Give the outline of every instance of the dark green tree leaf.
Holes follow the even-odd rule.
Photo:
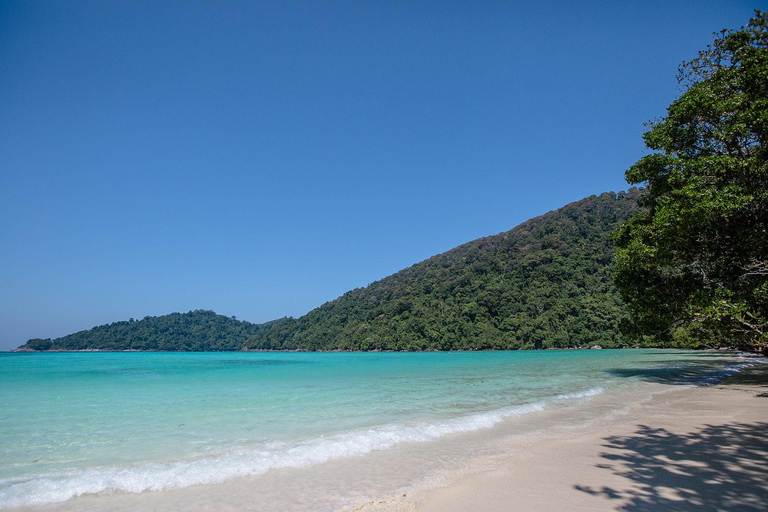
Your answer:
[[[723,30],[695,60],[681,65],[678,80],[685,89],[680,98],[669,106],[666,117],[652,123],[644,138],[647,146],[656,152],[641,159],[625,173],[628,183],[646,185],[642,212],[620,228],[616,236],[617,250],[615,280],[631,316],[623,325],[624,334],[639,340],[647,336],[664,343],[731,345],[753,348],[766,347],[768,320],[768,157],[764,146],[768,130],[768,18],[758,10],[748,25],[737,31]]]

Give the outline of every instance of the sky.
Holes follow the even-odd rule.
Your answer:
[[[768,9],[766,2],[733,0],[647,1],[263,1],[1,1],[0,15],[0,350],[12,349],[35,337],[53,338],[114,321],[202,309],[255,322],[302,315],[321,304],[467,241],[505,231],[528,219],[593,194],[626,189],[623,172],[647,152],[641,139],[647,122],[660,117],[681,91],[675,79],[677,66],[711,43],[713,31],[745,25],[755,8]]]

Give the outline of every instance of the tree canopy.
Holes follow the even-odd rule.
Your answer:
[[[667,117],[651,122],[643,140],[653,152],[640,160],[625,173],[629,184],[643,184],[647,190],[641,201],[642,210],[619,229],[615,238],[617,246],[615,281],[631,315],[622,325],[623,334],[636,339],[648,337],[663,343],[731,345],[753,348],[766,348],[768,321],[768,156],[764,145],[768,131],[768,17],[758,10],[752,20],[739,30],[724,30],[716,34],[714,41],[693,60],[680,65],[678,80],[684,92],[667,108]]]

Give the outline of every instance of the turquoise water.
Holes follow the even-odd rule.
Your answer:
[[[275,468],[312,466],[334,459],[357,457],[405,442],[428,442],[446,436],[491,427],[507,418],[533,413],[562,402],[581,400],[648,381],[689,383],[715,380],[744,362],[719,353],[639,350],[411,353],[68,353],[0,354],[0,507],[63,501],[80,494],[171,489],[203,483],[215,483],[239,476],[263,474]]]

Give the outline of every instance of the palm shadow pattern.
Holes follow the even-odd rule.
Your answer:
[[[587,486],[575,485],[577,490],[614,500],[615,510],[634,511],[687,511],[691,510],[768,511],[768,423],[731,423],[719,425],[706,425],[693,433],[675,434],[665,429],[639,425],[637,431],[629,436],[613,436],[606,438],[603,447],[607,450],[600,455],[607,462],[597,465],[629,480],[631,484],[619,489],[604,486],[598,489]]]

